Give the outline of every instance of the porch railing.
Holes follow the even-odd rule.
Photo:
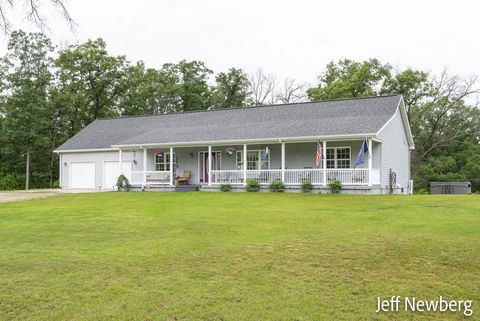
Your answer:
[[[309,181],[313,184],[320,185],[318,184],[323,184],[323,169],[285,169],[285,184],[296,185],[300,185],[305,181]]]
[[[326,169],[326,175],[327,183],[333,180],[340,180],[342,184],[353,185],[369,185],[369,170],[364,168],[349,169]],[[284,179],[284,183],[291,185],[299,185],[308,180],[315,185],[320,185],[324,183],[324,169],[285,169]],[[224,183],[237,184],[244,184],[244,174],[243,170],[215,170],[211,172],[211,184],[220,184]],[[262,184],[268,184],[274,180],[282,180],[282,170],[278,169],[270,170],[247,170],[247,179],[256,179]],[[380,184],[380,171],[377,169],[372,169],[371,177],[372,185]]]
[[[166,185],[170,184],[170,171],[146,171],[146,184],[149,185]],[[142,171],[132,171],[131,174],[131,184],[138,185],[143,185],[144,181],[144,172]]]

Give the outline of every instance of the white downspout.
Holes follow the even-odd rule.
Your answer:
[[[207,172],[208,180],[208,185],[211,186],[211,177],[212,159],[212,147],[210,144],[208,147],[208,159],[207,157],[208,163],[208,168]]]
[[[243,146],[243,176],[244,182],[243,180],[243,185],[246,186],[247,174],[247,146],[245,143]]]
[[[285,182],[285,142],[281,142],[281,176],[282,182]]]
[[[368,186],[372,186],[372,140],[370,137],[368,140]]]
[[[119,176],[122,175],[122,151],[123,150],[119,149],[119,155],[118,166],[118,170]]]
[[[170,186],[171,186],[175,185],[172,183],[174,182],[173,177],[173,156],[174,158],[173,151],[173,147],[170,147]]]
[[[326,159],[327,151],[327,143],[325,139],[323,142],[323,151],[322,155],[323,159],[323,186],[326,187],[327,185],[327,157]]]
[[[145,147],[143,150],[143,184],[144,188],[146,186],[147,164],[147,150]]]

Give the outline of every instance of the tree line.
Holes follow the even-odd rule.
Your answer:
[[[468,79],[450,75],[445,71],[438,76],[415,69],[398,70],[375,59],[359,62],[346,59],[329,63],[319,77],[317,85],[313,86],[291,79],[278,80],[273,74],[266,74],[260,69],[251,75],[233,67],[226,71],[215,73],[200,61],[181,61],[177,63],[166,63],[159,69],[149,68],[142,62],[132,63],[124,56],[110,56],[102,39],[90,40],[58,50],[45,34],[14,31],[10,35],[6,53],[0,60],[0,189],[19,189],[28,184],[34,188],[58,186],[58,159],[53,150],[97,118],[250,106],[378,95],[395,93],[404,95],[416,147],[412,155],[412,172],[417,188],[426,188],[430,180],[468,180],[474,182],[474,189],[480,189],[480,115],[474,99],[478,93],[477,79],[473,77]]]

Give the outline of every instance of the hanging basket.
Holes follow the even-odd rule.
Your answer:
[[[236,148],[234,147],[228,147],[225,149],[225,153],[229,155],[232,155],[236,150]]]

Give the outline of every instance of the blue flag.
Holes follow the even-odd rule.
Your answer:
[[[363,142],[360,150],[356,161],[355,163],[355,167],[359,165],[364,163],[364,159],[365,153],[369,152],[368,147],[368,142],[366,138]]]

